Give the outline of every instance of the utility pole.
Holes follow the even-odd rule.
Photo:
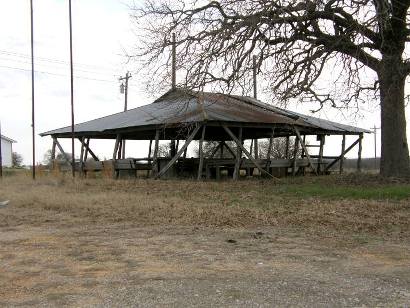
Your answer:
[[[33,32],[34,34],[33,27],[33,0],[30,0],[30,5],[31,27],[31,77],[32,103],[32,124],[31,122],[32,130],[32,177],[34,181],[36,177],[36,172],[35,168],[36,164],[35,159],[36,161],[35,154],[35,101],[34,74],[34,39]]]
[[[253,95],[256,100],[257,98],[257,58],[254,54],[253,59]],[[253,141],[254,153],[254,158],[257,159],[259,158],[258,139],[254,139]]]
[[[71,0],[69,0],[69,30],[70,36],[69,34],[70,40],[70,65],[71,96],[71,126],[72,156],[72,176],[74,179],[75,175],[75,155],[74,140],[75,136],[74,129],[74,92],[73,71],[73,54],[72,33],[72,17]]]
[[[373,125],[375,126],[371,129],[373,129],[374,139],[374,159],[375,157],[374,166],[377,171],[377,130],[381,128],[380,127],[376,127],[376,125]]]
[[[119,81],[124,81],[125,79],[125,86],[123,82],[120,87],[120,91],[123,95],[124,94],[125,99],[124,104],[124,112],[127,111],[127,107],[128,103],[127,104],[128,96],[128,81],[132,76],[128,71],[125,76],[126,77],[121,77],[120,76]],[[125,140],[123,140],[122,143],[122,152],[121,156],[123,160],[125,157]]]

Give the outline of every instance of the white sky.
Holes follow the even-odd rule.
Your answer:
[[[132,4],[134,0],[73,0],[73,25],[75,113],[75,122],[78,123],[121,111],[123,107],[123,96],[119,92],[119,76],[124,75],[127,70],[133,72],[133,77],[130,81],[128,107],[132,108],[151,103],[155,97],[150,97],[145,93],[135,65],[126,63],[125,50],[132,53],[132,47],[137,44],[131,19],[128,4]],[[22,155],[26,164],[31,164],[31,86],[30,63],[30,15],[29,0],[0,0],[0,118],[3,134],[19,142],[14,145],[14,150]],[[36,134],[49,130],[70,125],[70,101],[68,0],[34,0],[34,19],[36,87]],[[365,106],[367,111],[362,112],[362,118],[344,117],[330,109],[320,113],[320,117],[366,128],[379,125],[379,109]],[[91,141],[92,148],[101,158],[112,157],[113,141]],[[145,156],[148,150],[146,142],[128,142],[127,147],[127,156]],[[44,153],[51,147],[51,137],[36,137],[36,148],[37,161],[42,162]],[[363,157],[370,157],[374,155],[373,135],[366,135],[363,144]],[[331,155],[340,153],[340,138],[326,142],[325,154]],[[311,106],[290,106],[295,111],[307,113]],[[61,145],[70,153],[70,142],[65,140]],[[356,157],[358,151],[354,148],[348,157]],[[347,146],[354,140],[348,137]],[[380,138],[378,138],[378,156],[380,147]],[[76,143],[76,153],[80,143]],[[410,132],[408,124],[408,137]]]

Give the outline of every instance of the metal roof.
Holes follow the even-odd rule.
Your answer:
[[[229,95],[217,93],[187,91],[178,89],[168,92],[150,104],[75,125],[75,133],[102,133],[115,130],[148,126],[182,124],[201,122],[237,122],[245,123],[297,125],[309,128],[344,133],[356,133],[369,132],[366,130],[304,115],[278,108],[249,97]],[[71,126],[42,133],[41,136],[67,134],[71,133]]]
[[[3,135],[0,135],[1,139],[5,140],[11,143],[16,143],[18,142],[14,140]]]

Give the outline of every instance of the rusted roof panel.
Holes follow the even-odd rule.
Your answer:
[[[206,121],[210,122],[214,121],[252,123],[296,125],[340,132],[343,131],[354,133],[366,132],[365,130],[292,112],[269,105],[249,97],[236,96],[214,93],[196,93],[187,91],[177,90],[175,91],[170,91],[158,99],[153,103],[123,112],[111,115],[75,125],[74,129],[76,133],[103,133],[107,131],[119,130],[127,128],[140,127],[154,125],[168,125],[182,123],[189,123]],[[61,134],[66,134],[71,132],[71,126],[62,128],[42,133],[41,136]]]

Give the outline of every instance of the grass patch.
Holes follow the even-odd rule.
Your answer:
[[[336,186],[327,186],[325,182],[320,184],[296,185],[290,186],[286,186],[281,189],[281,194],[288,197],[292,196],[297,198],[310,197],[314,197],[330,199],[352,199],[356,200],[360,199],[369,200],[402,200],[410,198],[410,185],[395,185],[371,187],[354,187],[344,186],[340,187]]]

